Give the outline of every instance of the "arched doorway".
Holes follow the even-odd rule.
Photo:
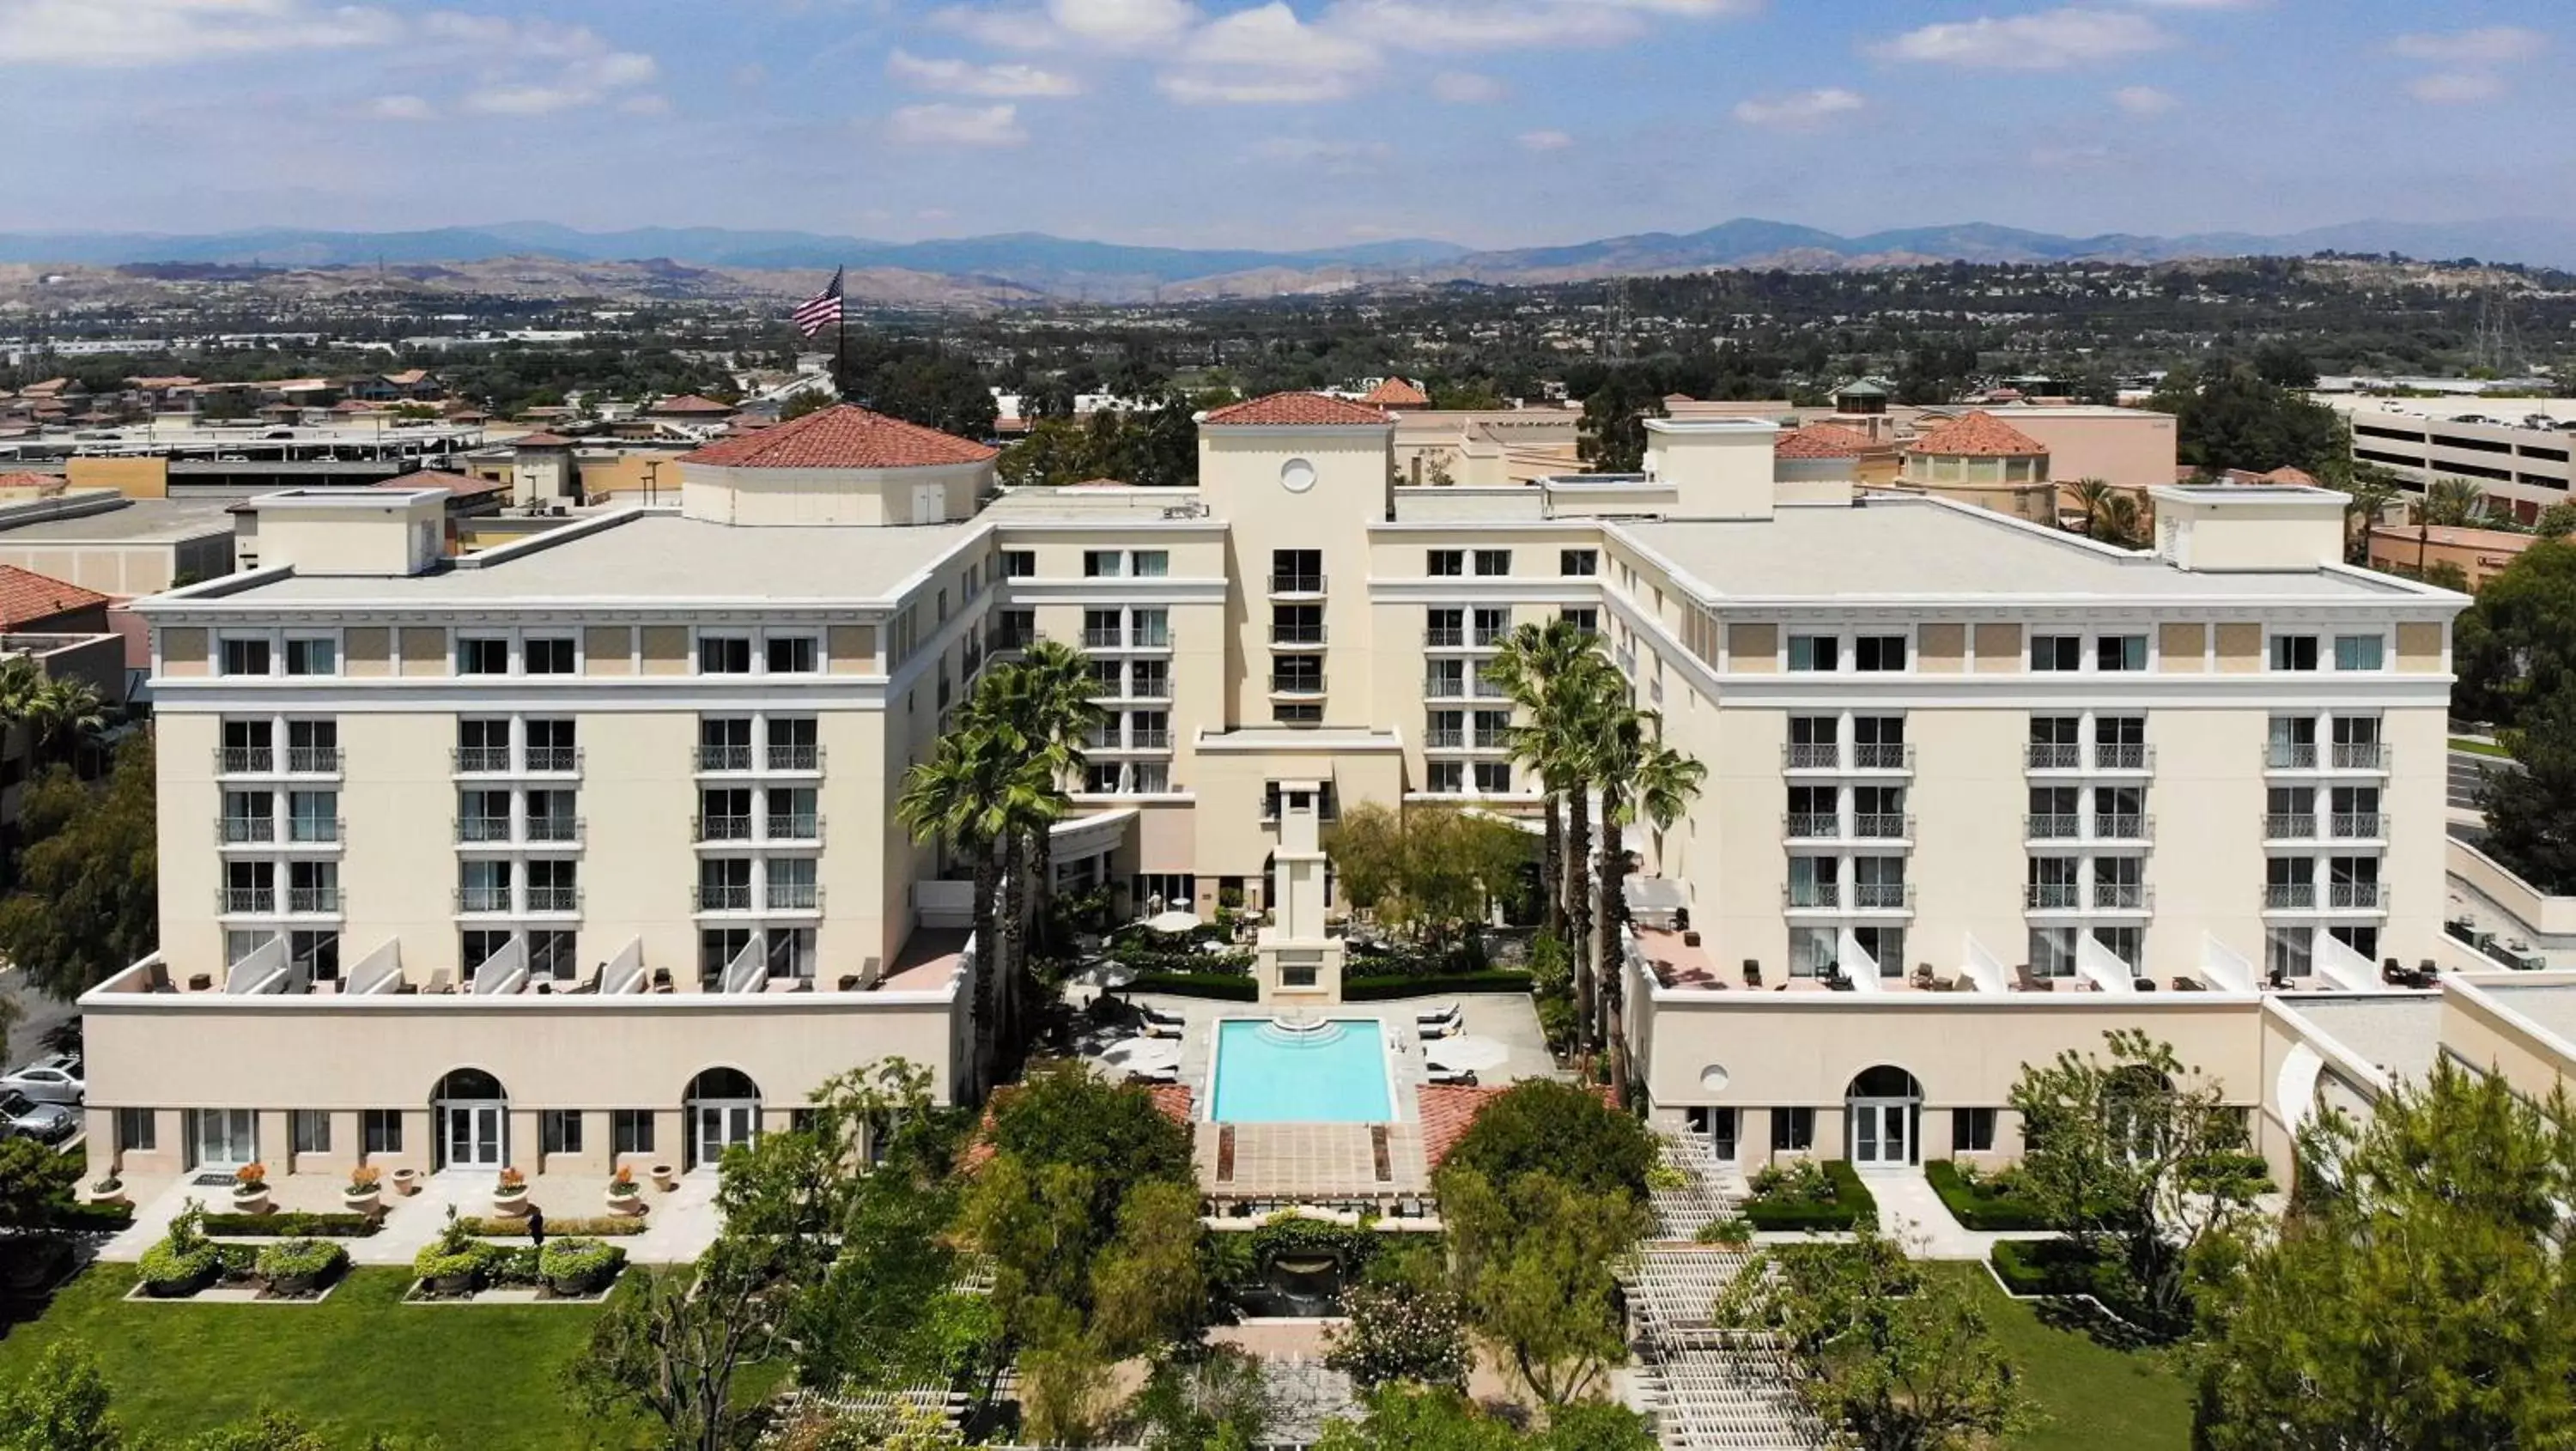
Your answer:
[[[733,1068],[711,1068],[700,1073],[689,1082],[684,1102],[690,1168],[712,1168],[719,1164],[726,1149],[737,1143],[748,1144],[757,1136],[761,1098],[756,1084],[745,1074]]]
[[[467,1068],[450,1071],[438,1081],[432,1099],[439,1168],[498,1169],[507,1163],[507,1097],[498,1079],[486,1071]]]
[[[1858,1169],[1892,1169],[1919,1163],[1919,1133],[1922,1093],[1921,1085],[1907,1070],[1881,1064],[1856,1075],[1847,1089],[1846,1158]]]

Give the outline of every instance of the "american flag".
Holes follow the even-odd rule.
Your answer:
[[[824,328],[841,323],[843,312],[844,269],[836,269],[835,275],[822,292],[800,304],[791,316],[793,321],[805,337],[812,337]]]

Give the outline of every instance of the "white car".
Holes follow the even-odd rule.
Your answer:
[[[70,1137],[76,1128],[76,1120],[70,1109],[63,1105],[35,1103],[17,1090],[0,1087],[0,1136],[11,1134],[23,1135],[47,1143],[56,1143]]]
[[[85,1085],[79,1061],[68,1057],[57,1057],[43,1060],[6,1075],[0,1075],[0,1090],[15,1089],[34,1102],[73,1106],[83,1104],[85,1097]]]

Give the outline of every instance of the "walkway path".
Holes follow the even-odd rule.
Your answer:
[[[2047,1231],[1996,1232],[1971,1230],[1961,1225],[1950,1213],[1919,1167],[1898,1172],[1865,1174],[1864,1181],[1877,1202],[1880,1232],[1904,1244],[1915,1257],[1937,1260],[1981,1262],[1989,1258],[1995,1243],[2005,1240],[2042,1240],[2056,1237]]]
[[[383,1223],[376,1235],[340,1240],[358,1266],[406,1266],[443,1230],[449,1205],[461,1216],[490,1216],[492,1176],[488,1171],[428,1175],[412,1196],[388,1195]],[[714,1174],[688,1174],[668,1193],[646,1188],[649,1217],[645,1232],[616,1239],[633,1263],[662,1264],[691,1262],[713,1241],[722,1220],[713,1203],[718,1181]],[[166,1235],[169,1223],[192,1198],[203,1202],[210,1213],[231,1212],[227,1188],[195,1185],[183,1176],[149,1199],[138,1202],[131,1226],[106,1240],[98,1256],[110,1262],[133,1262]],[[605,1181],[597,1175],[539,1177],[530,1180],[530,1198],[557,1226],[568,1220],[605,1217],[600,1190]],[[314,1184],[323,1183],[335,1197],[339,1181],[334,1176],[293,1176],[277,1186],[281,1211],[340,1212],[338,1203],[323,1203]]]

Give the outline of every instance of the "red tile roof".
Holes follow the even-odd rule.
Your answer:
[[[33,489],[61,489],[66,483],[65,476],[31,471],[0,472],[0,490]]]
[[[1431,401],[1427,393],[1407,380],[1395,376],[1383,380],[1360,401],[1366,404],[1387,407],[1427,408]]]
[[[734,406],[726,404],[697,395],[681,395],[653,404],[647,412],[655,414],[731,414],[737,411]]]
[[[1203,416],[1203,426],[1328,426],[1383,425],[1388,421],[1384,413],[1375,407],[1310,392],[1284,392],[1216,409]]]
[[[885,416],[854,405],[839,404],[756,433],[727,438],[682,456],[681,462],[723,467],[877,469],[920,467],[985,462],[997,456],[995,448]]]
[[[524,435],[507,441],[514,447],[572,447],[578,440],[543,431]]]
[[[1776,442],[1776,457],[1798,459],[1825,459],[1858,458],[1870,448],[1870,440],[1856,431],[1829,424],[1814,424],[1785,434]]]
[[[1905,445],[1909,453],[1956,457],[1998,457],[2047,456],[2049,448],[1980,409],[1936,428]]]
[[[13,566],[0,565],[0,629],[16,629],[71,612],[100,607],[110,602],[108,596],[65,581]]]

